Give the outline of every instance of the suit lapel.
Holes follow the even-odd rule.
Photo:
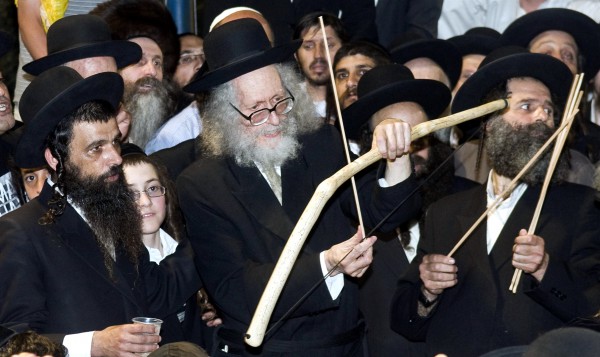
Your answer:
[[[468,256],[472,264],[485,273],[490,278],[492,278],[492,272],[487,251],[487,219],[484,219],[467,239],[464,244],[457,252],[458,255],[461,249],[465,250],[465,257]],[[485,185],[482,186],[472,191],[471,196],[466,198],[464,202],[472,203],[468,206],[464,207],[457,216],[460,228],[460,237],[456,237],[456,243],[467,232],[487,208],[487,202],[485,189]]]
[[[90,227],[75,210],[71,205],[67,205],[64,213],[58,218],[56,223],[47,226],[49,230],[49,234],[61,240],[83,264],[90,267],[100,278],[119,291],[136,305],[139,304],[133,295],[131,290],[132,286],[129,286],[117,267],[115,274],[116,282],[110,278],[104,264],[104,257],[101,251]],[[48,189],[44,188],[40,199],[46,207],[48,199],[52,193],[50,188],[47,184]]]
[[[400,241],[394,233],[390,240],[379,240],[383,243],[378,246],[378,252],[379,256],[373,259],[379,259],[386,264],[390,272],[392,272],[396,278],[400,278],[404,273],[409,264],[408,259]]]
[[[230,169],[237,182],[236,186],[232,188],[232,193],[252,216],[264,227],[286,242],[294,227],[294,225],[284,211],[282,207],[269,185],[260,172],[256,167],[241,167],[230,160],[227,160]],[[286,191],[282,181],[283,192]],[[284,192],[283,197],[285,203],[286,196]]]

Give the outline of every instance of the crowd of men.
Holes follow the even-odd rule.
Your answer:
[[[284,40],[272,17],[273,9],[234,7],[214,16],[208,34],[179,33],[165,5],[159,0],[111,0],[100,3],[90,14],[68,16],[54,22],[47,31],[47,54],[22,68],[35,77],[19,99],[16,122],[8,89],[0,80],[0,356],[25,352],[80,356],[188,355],[193,356],[506,356],[597,355],[600,351],[600,228],[595,171],[600,155],[600,101],[600,25],[585,14],[568,8],[519,7],[527,12],[502,29],[479,27],[437,39],[437,21],[442,11],[441,1],[422,1],[402,9],[384,1],[310,7],[294,15],[293,29]],[[167,168],[177,197],[186,230],[176,250],[156,265],[141,241],[144,217],[123,174],[121,148],[134,145]],[[263,339],[257,347],[246,342],[248,328],[282,252],[290,250],[296,223],[307,215],[316,215],[280,293],[270,296],[274,305]],[[559,127],[575,74],[585,73],[583,102],[555,168],[550,149],[515,183],[511,183]],[[306,208],[320,184],[369,151],[381,157],[354,175],[353,181],[339,182],[317,212]],[[504,108],[415,139],[410,132],[416,125],[496,101]],[[163,319],[159,336],[152,325],[130,323],[135,316]],[[356,11],[366,8],[364,25],[374,15],[378,26],[355,26]],[[17,336],[37,337],[50,349],[36,350]],[[15,40],[0,31],[0,57]],[[529,229],[539,201],[543,204],[535,230]],[[524,272],[513,291],[508,290],[516,270]],[[498,200],[480,224],[476,219]],[[547,175],[552,176],[548,190],[542,189]],[[451,255],[468,230],[467,240]]]

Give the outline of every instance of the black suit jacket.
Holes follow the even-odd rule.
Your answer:
[[[417,313],[417,299],[421,286],[418,268],[424,254],[434,253],[447,254],[483,211],[486,205],[485,187],[478,187],[446,198],[432,205],[426,218],[425,235],[419,244],[419,254],[412,263],[405,277],[399,282],[392,309],[392,328],[413,340],[425,340],[430,355],[442,352],[452,356],[476,356],[499,347],[528,344],[543,332],[562,326],[567,321],[578,316],[590,316],[600,308],[600,264],[599,213],[593,204],[594,192],[585,186],[565,184],[549,188],[535,234],[543,238],[550,258],[548,268],[540,285],[528,273],[523,275],[516,295],[508,290],[514,271],[511,263],[514,240],[520,229],[529,227],[540,192],[539,187],[528,187],[515,207],[489,255],[486,249],[486,224],[482,223],[454,256],[458,270],[458,284],[444,291],[436,308],[428,318],[418,318]]]
[[[283,206],[281,206],[264,178],[256,167],[241,167],[232,159],[202,159],[194,163],[180,175],[177,184],[181,205],[185,214],[190,239],[198,253],[197,262],[207,289],[222,315],[225,325],[241,332],[246,330],[256,306],[278,258],[297,221],[317,186],[344,165],[342,141],[334,127],[326,125],[316,133],[301,138],[302,148],[297,158],[282,167]],[[329,201],[307,240],[292,271],[270,321],[275,322],[323,276],[319,262],[319,253],[339,242],[347,239],[356,232],[347,216],[353,209],[351,193],[340,191]],[[333,302],[325,285],[321,284],[273,334],[272,339],[297,341],[321,339],[344,332],[356,326],[359,316],[355,282],[347,278],[341,296]],[[384,189],[377,187],[374,173],[359,180],[364,221],[371,226],[388,213],[414,186],[412,178],[396,186]],[[396,214],[386,228],[391,229],[416,211],[419,199],[415,198]],[[331,349],[329,355],[344,355],[340,350]]]
[[[0,218],[0,323],[23,323],[39,333],[64,335],[103,329],[109,326],[129,323],[134,316],[149,316],[163,318],[175,312],[201,285],[193,260],[193,252],[188,242],[182,242],[175,253],[163,260],[160,266],[150,262],[146,249],[142,249],[137,269],[118,248],[113,280],[109,275],[104,265],[104,258],[89,226],[69,204],[54,224],[42,226],[36,222],[48,209],[47,202],[53,190],[46,184],[40,196],[19,209]]]

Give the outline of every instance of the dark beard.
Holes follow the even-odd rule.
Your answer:
[[[491,166],[497,174],[510,178],[514,178],[526,164],[553,134],[554,130],[541,122],[514,127],[499,116],[490,120],[487,125],[485,144]],[[552,154],[552,144],[533,166],[522,176],[520,181],[532,186],[541,184],[544,180]],[[563,150],[551,181],[555,183],[563,182],[567,176],[568,164]]]
[[[143,149],[158,129],[170,116],[173,109],[174,100],[170,96],[169,88],[165,83],[152,77],[144,77],[132,84],[130,83],[126,84],[123,100],[125,108],[131,115],[131,127],[129,133],[129,138],[130,142],[137,145]],[[154,88],[146,92],[139,89],[145,85],[150,85]]]
[[[130,260],[136,267],[142,245],[141,241],[142,233],[141,218],[136,204],[126,184],[121,167],[113,166],[109,172],[99,177],[84,177],[79,169],[67,162],[63,179],[65,192],[74,204],[80,208],[95,236],[104,257],[105,266],[112,278],[114,262],[113,255],[115,251],[123,250]],[[114,182],[107,182],[106,178],[115,174],[119,174],[119,179]]]

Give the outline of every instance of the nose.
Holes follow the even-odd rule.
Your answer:
[[[315,46],[315,58],[324,58],[325,50],[323,43],[319,43],[319,44]]]
[[[34,188],[34,189],[38,196],[40,194],[42,190],[47,177],[45,176],[43,176],[38,179]]]
[[[271,111],[269,115],[269,119],[268,121],[271,125],[275,126],[279,126],[280,122],[279,114],[278,116],[275,111]]]
[[[146,62],[142,67],[142,74],[145,76],[150,77],[157,78],[158,71],[156,67],[152,61],[146,61]]]
[[[545,109],[543,106],[540,106],[535,110],[534,115],[534,121],[538,121],[545,122],[552,118],[550,116],[550,115]]]
[[[114,145],[109,145],[104,151],[104,160],[105,160],[108,167],[121,165],[122,161],[122,158],[120,154],[120,148],[119,143],[115,143]]]
[[[358,82],[360,78],[358,75],[354,74],[350,74],[348,77],[347,84],[345,85],[349,88],[351,88],[356,87]]]
[[[140,194],[139,198],[137,202],[139,207],[148,207],[152,206],[152,199],[145,193],[147,192],[140,192]]]

